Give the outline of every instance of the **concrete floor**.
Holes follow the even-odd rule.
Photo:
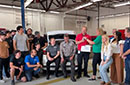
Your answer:
[[[37,79],[32,80],[34,81],[24,83],[20,82],[16,82],[16,85],[100,85],[100,81],[102,80],[98,79],[96,81],[92,82],[88,81],[88,78],[83,77],[80,79],[76,81],[78,82],[72,82],[69,77],[65,79],[64,80],[63,76],[61,76],[57,78],[55,78],[52,74],[50,77],[51,79],[50,80],[46,80],[46,76],[40,75],[41,77]],[[88,67],[90,77],[91,75],[92,77],[92,66],[91,61],[90,59]],[[10,85],[11,80],[9,79],[5,81],[7,82],[5,83],[0,83],[0,85]],[[99,76],[99,73],[97,73],[97,76]],[[111,85],[116,85],[114,84],[113,84]]]
[[[72,82],[69,77],[65,79],[61,76],[62,77],[56,78],[53,76],[52,75],[50,80],[46,80],[46,77],[42,77],[38,79],[34,79],[33,81],[24,83],[20,82],[16,82],[16,85],[100,85],[100,81],[102,80],[98,79],[97,80],[92,82],[88,81],[88,78],[83,77],[77,80],[77,82]],[[1,82],[0,85],[10,85],[11,80],[10,79],[5,81],[7,82],[3,84]],[[113,84],[111,85],[115,85],[117,84]],[[92,75],[92,74],[93,73],[89,74]],[[99,74],[98,75],[99,77]]]
[[[24,83],[20,82],[16,82],[16,85],[86,85],[84,84],[89,85],[99,85],[100,84],[100,80],[98,78],[97,81],[91,82],[89,82],[87,78],[83,77],[80,79],[76,81],[78,82],[72,82],[69,77],[65,79],[61,76],[62,77],[56,78],[53,76],[52,75],[50,80],[46,80],[46,77],[42,77],[38,79],[34,79],[33,81]],[[5,81],[7,82],[5,83],[0,83],[0,85],[10,85],[11,80],[9,79]]]

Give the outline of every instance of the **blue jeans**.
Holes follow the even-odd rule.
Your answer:
[[[38,68],[35,72],[33,69],[27,70],[25,72],[26,77],[28,81],[31,81],[32,80],[32,76],[35,75],[36,75],[40,72],[40,68]]]
[[[125,61],[125,68],[126,74],[125,83],[126,85],[130,85],[130,60],[126,58]]]
[[[5,68],[3,66],[3,72],[2,70],[3,74],[3,77],[6,77]]]
[[[113,61],[112,56],[107,63],[102,66],[101,63],[99,67],[100,73],[100,74],[102,81],[106,82],[104,83],[110,82],[110,80],[108,76],[107,71],[108,67],[112,64]],[[106,60],[106,56],[104,56],[104,62]]]

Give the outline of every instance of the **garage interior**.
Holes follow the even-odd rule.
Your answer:
[[[108,35],[112,35],[112,29],[116,29],[121,30],[127,28],[125,27],[130,27],[130,1],[128,0],[31,0],[24,0],[24,4],[25,8],[24,10],[25,26],[26,29],[31,28],[33,29],[33,32],[38,31],[42,34],[46,34],[47,32],[59,30],[70,30],[75,31],[76,34],[80,33],[81,31],[82,26],[87,26],[88,30],[87,33],[92,36],[96,36],[96,30],[97,28],[101,28],[106,31]],[[0,0],[0,29],[2,29],[11,30],[16,29],[17,26],[22,24],[21,11],[21,0]],[[68,78],[64,80],[63,78],[58,79],[54,78],[54,79],[48,81],[44,78],[40,78],[40,79],[32,81],[33,82],[23,83],[17,83],[17,85],[28,85],[26,84],[33,85],[61,85],[59,84],[66,85],[80,85],[78,84],[85,85],[85,84],[92,85],[99,85],[100,80],[96,80],[98,81],[92,83],[88,82],[84,78],[75,83],[71,82]],[[9,85],[11,81],[7,81],[9,82],[2,84],[0,82],[0,85]],[[89,71],[91,72],[92,68],[91,67],[91,60],[90,63],[90,67]]]
[[[111,29],[115,28],[120,29],[122,29],[128,26],[129,26],[129,17],[130,7],[128,6],[114,7],[114,5],[121,3],[127,2],[130,0],[103,0],[99,2],[94,2],[89,6],[81,8],[82,9],[75,10],[76,7],[84,5],[86,3],[91,2],[91,0],[34,0],[30,5],[25,8],[25,20],[26,28],[32,27],[31,28],[35,31],[37,30],[40,31],[41,33],[45,33],[49,31],[58,30],[75,30],[76,33],[80,33],[81,26],[80,25],[82,24],[78,24],[78,21],[81,21],[81,23],[87,25],[88,29],[88,33],[91,35],[95,35],[95,31],[93,31],[99,27],[101,27],[105,30],[111,35],[112,31]],[[0,17],[2,21],[1,23],[0,21],[1,27],[1,28],[12,29],[17,28],[15,27],[19,24],[21,24],[21,19],[20,0],[1,0],[0,3],[0,11],[1,9]],[[7,16],[11,17],[9,19],[5,19],[6,15]],[[98,19],[99,16],[99,21]],[[126,22],[121,22],[124,21]]]

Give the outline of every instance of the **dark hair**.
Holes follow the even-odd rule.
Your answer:
[[[56,39],[53,37],[49,39],[51,40],[50,41],[53,39]]]
[[[106,30],[105,32],[104,30],[104,34],[107,34]]]
[[[8,29],[5,34],[8,35],[6,34],[11,33]]]
[[[39,31],[35,31],[35,35],[41,34],[39,32]]]
[[[33,50],[37,52],[35,49],[33,49],[30,51],[30,55],[33,51]]]
[[[15,55],[20,52],[22,52],[20,50],[16,50],[14,53],[14,55]]]
[[[34,31],[30,28],[28,28],[27,31],[29,30]]]
[[[13,33],[11,32],[16,32],[16,30],[12,30],[9,32]]]
[[[24,27],[20,26],[17,26],[16,30],[18,31],[22,28]]]
[[[127,29],[127,32],[130,32],[130,27],[125,28]]]
[[[122,40],[121,36],[122,38],[122,36],[121,32],[117,31],[115,32],[116,34],[117,38],[117,45],[121,39]],[[116,39],[115,39],[111,42],[114,42]]]
[[[36,46],[41,43],[38,42],[34,45]]]
[[[64,37],[69,37],[69,35],[68,34],[64,34]]]

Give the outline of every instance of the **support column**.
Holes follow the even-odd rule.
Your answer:
[[[25,15],[24,4],[24,0],[21,0],[21,13],[22,25],[25,33],[26,30],[25,25]]]
[[[100,26],[100,2],[98,2],[98,29]]]

